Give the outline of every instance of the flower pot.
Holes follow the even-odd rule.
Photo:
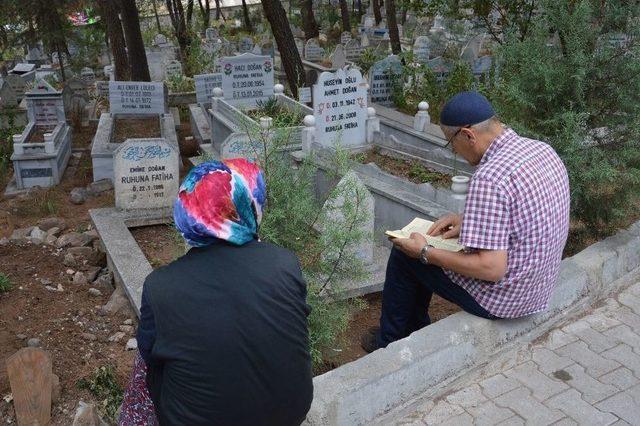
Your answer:
[[[451,191],[454,193],[452,198],[461,199],[465,199],[468,192],[470,178],[466,176],[453,176],[452,179]]]

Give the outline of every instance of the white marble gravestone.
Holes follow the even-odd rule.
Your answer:
[[[319,44],[317,39],[313,38],[307,41],[305,45],[304,52],[304,56],[307,61],[316,62],[321,61],[324,55],[324,50]]]
[[[243,37],[240,42],[238,48],[239,52],[241,53],[245,53],[249,52],[253,49],[254,45],[253,40],[249,37]]]
[[[260,56],[249,53],[246,53],[241,55],[233,57],[225,57],[221,59],[222,77],[222,87],[224,99],[231,105],[245,107],[255,107],[258,101],[265,101],[273,96],[274,78],[274,69],[272,57],[266,56]]]
[[[92,69],[88,67],[84,67],[81,71],[81,77],[86,83],[91,84],[95,81],[95,77],[96,79],[95,73]]]
[[[337,69],[343,68],[346,64],[346,57],[345,53],[344,48],[340,43],[335,48],[335,49],[330,58],[332,64],[332,68]]]
[[[421,63],[426,63],[429,59],[430,52],[429,43],[429,38],[425,36],[418,36],[415,41],[413,47],[414,61]]]
[[[218,38],[219,36],[219,32],[217,28],[210,27],[205,30],[205,38],[208,40],[212,41]]]
[[[4,79],[12,88],[19,102],[24,96],[26,88],[26,84],[24,80],[21,76],[14,74],[8,74]]]
[[[358,69],[352,69],[338,69],[335,73],[324,72],[320,75],[317,82],[313,87],[313,109],[316,126],[315,141],[325,147],[332,147],[338,142],[344,147],[358,147],[366,144],[367,94],[367,85]]]
[[[131,82],[109,81],[109,91],[110,113],[115,114],[164,114],[166,111],[166,105],[164,84],[156,82]]]
[[[362,55],[363,49],[359,41],[360,40],[352,39],[346,43],[345,47],[346,59],[350,61],[354,61],[358,59]]]
[[[350,32],[345,31],[341,33],[340,39],[340,43],[344,45],[349,42],[352,38],[352,36]]]
[[[393,102],[392,98],[394,81],[402,75],[402,64],[398,56],[391,55],[386,58],[373,64],[370,71],[370,79],[369,77],[371,102],[386,106],[393,106]]]
[[[211,100],[213,89],[217,87],[222,87],[222,73],[212,73],[210,74],[194,75],[195,86],[196,90],[196,95],[197,103],[201,105],[206,105],[211,103]]]
[[[127,210],[161,208],[171,208],[178,192],[179,184],[179,154],[176,146],[172,145],[163,138],[151,138],[149,139],[128,139],[114,150],[114,183],[116,208]]]
[[[165,70],[165,74],[166,78],[168,78],[172,76],[178,76],[183,74],[182,66],[180,62],[176,60],[172,60],[166,65]]]
[[[7,108],[8,109],[17,107],[18,103],[17,96],[15,92],[8,82],[0,78],[0,110]]]

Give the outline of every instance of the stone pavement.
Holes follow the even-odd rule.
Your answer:
[[[426,397],[411,407],[415,412],[387,423],[399,425],[522,425],[526,424],[545,425],[549,424],[560,425],[640,425],[640,281],[636,283],[583,316],[560,325],[548,334],[523,348],[515,349],[510,356],[513,361],[502,371],[498,370],[462,384],[442,398],[434,401]]]

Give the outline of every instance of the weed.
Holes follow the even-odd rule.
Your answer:
[[[77,382],[77,386],[81,389],[88,390],[98,401],[98,410],[102,417],[110,421],[115,421],[117,411],[123,400],[123,390],[118,383],[116,377],[114,369],[111,365],[98,367],[90,378],[85,378],[81,379]]]
[[[12,287],[12,285],[7,275],[1,272],[0,273],[0,293],[8,292]]]

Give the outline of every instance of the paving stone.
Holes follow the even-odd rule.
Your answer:
[[[621,324],[621,321],[618,320],[611,317],[611,313],[609,312],[604,311],[591,315],[584,319],[591,325],[591,328],[599,332],[603,332]]]
[[[544,403],[550,408],[560,410],[581,425],[608,425],[615,422],[617,418],[609,413],[604,413],[598,410],[582,399],[580,393],[574,389],[570,389],[550,399]]]
[[[555,329],[549,333],[549,335],[544,346],[552,350],[556,349],[578,340],[576,336],[566,333],[559,329]]]
[[[621,419],[618,420],[618,421],[612,424],[612,426],[631,426],[630,423],[627,422]]]
[[[640,314],[640,297],[630,293],[623,292],[618,295],[618,301],[622,304],[628,307],[636,314]]]
[[[465,412],[457,416],[451,418],[439,424],[442,426],[474,426],[474,421],[473,417],[469,414]]]
[[[640,282],[639,282],[635,284],[626,289],[624,292],[627,293],[627,292],[633,294],[637,296],[640,296]]]
[[[600,353],[606,350],[615,347],[619,343],[616,338],[609,337],[590,328],[576,333],[579,338],[586,343],[591,350],[597,353]]]
[[[637,315],[629,308],[625,306],[618,309],[615,313],[615,318],[626,324],[630,327],[635,330],[640,330],[640,316]]]
[[[638,413],[640,413],[640,404],[637,404],[632,397],[628,394],[621,392],[605,400],[598,403],[595,407],[601,411],[605,412],[609,412],[626,421],[632,424],[638,424]]]
[[[509,370],[504,373],[507,377],[515,378],[529,389],[531,390],[534,397],[541,401],[543,401],[551,396],[569,388],[566,384],[559,380],[554,378],[553,379],[543,374],[537,369],[537,365],[533,362],[527,362]]]
[[[437,402],[433,409],[423,417],[422,421],[428,424],[438,424],[452,417],[462,414],[464,411],[460,406],[454,405],[442,400]]]
[[[492,399],[512,390],[520,387],[520,383],[514,379],[506,377],[501,374],[497,374],[480,382],[480,386],[483,388],[483,392],[485,396]]]
[[[581,320],[576,321],[569,324],[563,327],[562,328],[561,330],[569,334],[574,334],[574,335],[586,329],[590,329],[591,325],[585,319],[581,319]]]
[[[633,352],[632,348],[629,345],[622,344],[603,353],[603,357],[614,360],[620,363],[631,370],[636,377],[640,377],[640,356]]]
[[[560,411],[556,410],[550,409],[532,397],[530,391],[525,388],[519,388],[503,395],[495,399],[496,404],[505,408],[509,408],[515,412],[526,421],[535,422],[535,424],[544,425],[550,424],[565,417]]]
[[[494,425],[513,416],[514,412],[507,408],[498,407],[493,401],[487,401],[475,407],[470,407],[466,409],[474,418],[476,426],[485,426]]]
[[[553,426],[576,426],[579,424],[574,420],[570,418],[566,417],[553,424]]]
[[[590,350],[585,343],[581,341],[578,341],[558,349],[555,351],[560,355],[569,357],[580,364],[586,369],[586,373],[596,378],[621,366],[618,362],[604,358],[598,354]]]
[[[496,426],[524,426],[525,424],[524,420],[518,416],[514,416],[502,422],[498,423],[498,425]]]
[[[640,351],[640,336],[633,331],[629,326],[625,324],[620,325],[612,328],[604,332],[605,335],[618,339],[622,343],[632,346],[636,351]]]
[[[482,393],[479,384],[474,384],[469,386],[446,397],[446,401],[452,404],[458,405],[464,408],[475,407],[488,400]]]
[[[553,372],[564,368],[574,363],[572,359],[568,357],[559,356],[554,352],[546,348],[535,348],[533,351],[533,360],[537,365],[539,370],[543,373],[548,375]]]
[[[636,404],[640,405],[640,385],[636,385],[627,391],[627,393],[631,395],[634,399],[636,403]]]
[[[603,383],[612,385],[621,390],[626,390],[640,382],[633,374],[630,370],[624,367],[615,370],[600,377],[598,380]]]
[[[577,364],[571,366],[563,369],[573,378],[565,382],[580,392],[584,400],[589,403],[592,404],[602,400],[618,392],[617,388],[611,385],[603,383],[588,375],[583,367]]]

